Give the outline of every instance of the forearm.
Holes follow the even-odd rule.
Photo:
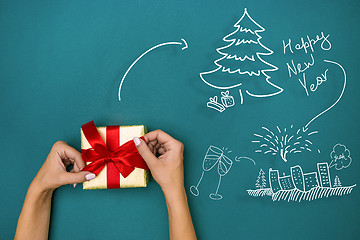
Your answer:
[[[35,239],[39,240],[48,239],[51,206],[52,190],[43,190],[40,188],[33,182],[30,186],[27,193],[21,213],[19,217],[18,223],[15,236],[15,240],[30,239]]]
[[[169,227],[170,239],[173,240],[184,239],[191,240],[196,239],[195,231],[193,225],[188,205],[186,193],[184,188],[171,193],[165,194],[165,197],[168,210],[169,220]]]

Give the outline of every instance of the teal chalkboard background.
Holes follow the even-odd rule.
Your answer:
[[[358,1],[243,1],[136,1],[0,1],[0,147],[1,151],[0,198],[0,239],[9,239],[13,237],[27,188],[44,161],[53,143],[61,139],[80,150],[80,125],[94,119],[97,125],[131,124],[144,124],[151,130],[161,128],[185,144],[185,182],[194,223],[199,239],[355,239],[359,236],[360,196],[359,185],[348,195],[298,202],[272,201],[270,197],[250,197],[245,190],[254,188],[260,167],[267,175],[270,167],[288,175],[292,166],[301,165],[305,172],[315,171],[317,162],[330,162],[330,152],[336,143],[345,144],[350,151],[353,161],[348,168],[340,170],[330,169],[332,181],[337,174],[344,186],[360,184],[359,142],[360,98],[359,42],[360,32],[358,26],[360,5]],[[51,220],[50,239],[168,239],[168,231],[166,205],[160,188],[152,178],[146,189],[131,189],[84,191],[81,187],[63,186],[54,193]],[[241,106],[236,89],[230,90],[235,99],[236,105],[221,113],[206,107],[208,98],[216,95],[220,97],[220,91],[209,87],[201,81],[198,73],[214,69],[214,61],[220,57],[215,49],[225,45],[222,37],[236,30],[233,26],[247,8],[250,16],[266,29],[261,35],[263,44],[275,52],[266,60],[280,69],[270,74],[272,81],[283,88],[284,92],[274,97],[261,99],[246,96]],[[309,120],[332,104],[340,94],[343,83],[343,76],[340,67],[324,63],[323,59],[335,60],[346,69],[348,83],[343,97],[335,107],[312,123],[308,129],[320,132],[311,138],[314,144],[313,151],[291,155],[285,163],[280,157],[255,152],[254,133],[261,132],[261,125],[272,129],[304,126]],[[295,43],[308,36],[313,37],[322,32],[328,36],[332,46],[329,51],[322,50],[318,43],[314,49],[315,64],[306,74],[310,83],[328,67],[328,80],[308,97],[296,77],[289,78],[286,61],[309,61],[309,54],[298,53],[283,55],[283,40],[291,39]],[[257,162],[255,166],[249,161],[234,162],[228,174],[223,177],[219,192],[224,198],[219,201],[210,200],[209,195],[215,190],[218,177],[216,170],[206,173],[199,187],[200,194],[197,198],[189,192],[190,185],[196,184],[201,174],[203,158],[210,144],[233,151],[227,155],[233,160],[237,156],[249,156]],[[182,39],[187,41],[189,48],[182,51],[179,45],[164,46],[151,52],[139,61],[129,73],[123,85],[121,103],[117,99],[118,87],[122,76],[133,61],[146,50],[160,43]]]

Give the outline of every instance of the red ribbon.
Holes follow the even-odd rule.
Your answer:
[[[120,172],[125,179],[135,168],[139,168],[149,170],[145,162],[139,153],[133,141],[131,140],[120,146],[119,142],[120,136],[120,126],[106,126],[106,145],[98,132],[93,120],[81,126],[85,136],[92,148],[86,149],[82,149],[82,159],[86,162],[92,162],[82,169],[82,171],[88,171],[98,175],[103,168],[107,165],[107,188],[120,188]]]

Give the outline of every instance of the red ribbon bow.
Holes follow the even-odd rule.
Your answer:
[[[139,153],[132,139],[119,147],[120,135],[120,126],[106,126],[106,145],[98,132],[93,120],[81,126],[85,136],[92,148],[88,149],[82,149],[82,159],[86,162],[92,162],[82,169],[82,171],[88,171],[98,175],[103,168],[107,165],[107,188],[120,188],[120,172],[125,179],[135,168],[139,168],[149,170],[145,162]]]

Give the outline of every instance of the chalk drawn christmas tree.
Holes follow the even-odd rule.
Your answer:
[[[340,180],[338,176],[336,176],[334,180],[333,188],[334,186],[334,188],[338,187],[342,187],[341,181]]]
[[[266,188],[266,183],[265,174],[263,170],[261,169],[260,169],[258,177],[255,184],[256,188],[257,188],[260,189],[258,188],[262,189]]]
[[[242,16],[234,26],[237,29],[223,38],[227,45],[216,49],[221,57],[213,62],[218,67],[211,71],[199,73],[201,78],[207,85],[217,89],[226,89],[239,88],[240,100],[243,104],[243,97],[242,90],[252,97],[270,97],[280,93],[284,90],[270,81],[270,77],[267,72],[275,71],[279,69],[262,58],[267,56],[273,54],[273,51],[266,47],[261,42],[262,37],[258,34],[266,30],[249,16],[246,7]]]

